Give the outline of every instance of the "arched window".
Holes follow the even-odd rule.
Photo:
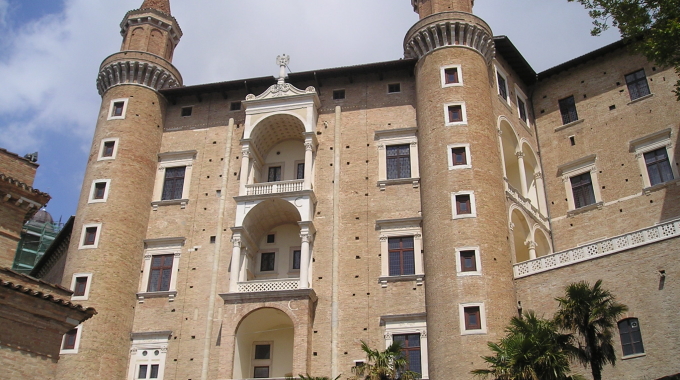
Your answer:
[[[622,345],[623,357],[632,355],[643,354],[644,350],[638,318],[629,318],[618,322],[618,326]]]

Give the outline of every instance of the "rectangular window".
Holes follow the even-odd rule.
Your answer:
[[[148,365],[144,364],[139,366],[138,377],[138,379],[147,379],[147,377]]]
[[[444,74],[445,84],[455,84],[459,83],[458,68],[454,67],[452,68],[447,68],[444,70]]]
[[[113,141],[105,141],[103,146],[102,157],[113,157],[114,153],[115,143],[117,142]]]
[[[269,167],[268,170],[268,181],[266,182],[274,182],[281,181],[281,166],[278,166],[274,167]]]
[[[618,323],[623,352],[623,356],[641,354],[645,352],[644,349],[640,330],[638,318],[628,318]]]
[[[97,182],[96,184],[95,182],[95,187],[93,197],[93,199],[104,199],[104,197],[106,189],[106,182]]]
[[[182,107],[181,110],[181,116],[184,117],[188,117],[192,115],[193,107],[189,106],[190,107]]]
[[[271,244],[275,243],[275,234],[268,234],[266,238],[266,243]]]
[[[151,260],[150,274],[147,292],[166,291],[170,290],[170,283],[172,275],[172,270],[174,257],[173,253],[168,255],[154,255]]]
[[[265,252],[261,254],[260,272],[270,271],[274,271],[275,269],[275,252]]]
[[[574,201],[574,206],[576,209],[590,205],[595,203],[595,197],[590,172],[586,172],[586,173],[572,177],[570,179]]]
[[[73,292],[73,296],[80,297],[85,296],[88,279],[88,277],[76,277],[75,282],[75,284]]]
[[[97,232],[98,228],[96,227],[87,227],[85,230],[85,234],[83,242],[83,245],[87,246],[88,245],[94,245],[96,240]]]
[[[334,90],[333,93],[333,100],[340,100],[345,99],[345,90]]]
[[[673,180],[673,172],[669,161],[667,149],[665,147],[653,151],[644,153],[644,158],[651,186]]]
[[[125,103],[126,102],[120,101],[113,103],[111,117],[122,117]]]
[[[391,84],[388,84],[388,93],[399,93],[400,91],[400,83],[395,83]]]
[[[527,114],[526,105],[524,101],[518,96],[517,99],[517,103],[519,115],[519,118],[526,123],[527,123]]]
[[[575,100],[573,95],[566,98],[562,99],[558,101],[561,115],[562,117],[563,124],[568,124],[578,120],[578,117],[575,105]]]
[[[641,69],[633,73],[624,76],[627,84],[631,101],[645,96],[650,94],[650,92],[644,69]]]
[[[389,276],[411,275],[415,274],[414,240],[412,236],[410,237],[396,237],[388,239],[389,271]]]
[[[464,307],[465,329],[468,330],[477,330],[481,329],[481,323],[480,306],[475,306],[471,307]]]
[[[411,178],[410,151],[410,145],[405,144],[403,145],[386,146],[387,175],[387,179]]]
[[[303,163],[298,163],[296,167],[296,179],[304,179],[305,169],[305,164]]]
[[[236,102],[231,102],[230,105],[230,111],[237,111],[241,110],[242,105],[240,101]]]
[[[255,366],[254,369],[254,378],[269,378],[269,366]]]
[[[159,365],[157,364],[153,364],[152,363],[151,368],[149,379],[156,379],[158,378],[159,370]]]
[[[270,378],[271,352],[271,344],[255,344],[254,350],[253,363],[254,370],[253,371],[253,378]]]
[[[466,194],[455,195],[456,203],[456,207],[457,215],[468,214],[472,214],[470,195]]]
[[[477,272],[476,258],[476,254],[474,250],[460,251],[460,262],[461,272]]]
[[[74,328],[67,332],[64,336],[64,337],[62,345],[62,350],[71,350],[75,349],[76,344],[76,340],[78,332],[78,328]]]
[[[448,106],[448,122],[450,123],[457,122],[461,122],[463,121],[463,117],[462,106],[460,105],[451,105],[453,106]]]
[[[457,147],[455,148],[451,148],[452,162],[453,166],[463,165],[467,165],[467,161],[466,148],[464,147]]]
[[[421,358],[421,353],[420,334],[401,334],[397,335],[393,335],[393,341],[401,344],[403,357],[407,360],[407,370],[419,373],[422,373]]]
[[[499,95],[505,100],[507,101],[508,97],[507,81],[506,80],[504,76],[498,71],[497,70],[498,91]]]
[[[184,165],[180,167],[174,167],[166,168],[165,173],[165,177],[163,186],[163,190],[161,200],[167,200],[182,199],[184,180],[186,168]]]
[[[270,359],[271,353],[271,346],[268,344],[258,344],[256,345],[255,346],[255,359],[258,360],[266,360]]]
[[[298,270],[300,269],[301,257],[301,250],[293,250],[293,262],[292,269],[294,270]]]

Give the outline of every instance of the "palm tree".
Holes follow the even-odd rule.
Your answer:
[[[616,302],[614,297],[608,290],[601,288],[602,281],[598,280],[592,288],[584,281],[568,285],[565,290],[565,297],[555,299],[559,302],[559,309],[554,317],[558,326],[568,331],[575,332],[578,337],[577,342],[576,357],[585,367],[590,366],[594,380],[601,380],[602,368],[608,363],[615,365],[616,358],[613,345],[613,329],[619,317],[628,310],[627,306]]]
[[[300,373],[299,378],[289,377],[287,377],[286,380],[331,380],[330,377],[317,377],[309,375],[310,374],[302,375]],[[341,376],[339,374],[334,380],[338,380]]]
[[[366,353],[367,359],[366,363],[353,367],[352,371],[356,375],[352,378],[356,380],[362,379],[365,380],[415,380],[420,378],[420,374],[407,370],[408,364],[408,360],[403,356],[400,342],[393,342],[385,351],[372,350],[366,343],[362,341],[362,350]]]
[[[506,331],[507,335],[497,343],[489,342],[488,346],[495,355],[482,357],[490,365],[490,369],[478,369],[471,372],[476,375],[485,378],[491,376],[497,380],[563,380],[579,378],[567,375],[570,371],[569,360],[572,352],[571,335],[558,333],[554,322],[536,316],[533,311],[525,312],[523,317],[513,317]]]

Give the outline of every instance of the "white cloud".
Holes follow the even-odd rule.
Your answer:
[[[0,0],[0,28],[4,28],[6,26],[9,6],[9,0]]]

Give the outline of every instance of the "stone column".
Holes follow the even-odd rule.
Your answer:
[[[309,288],[309,279],[310,249],[310,243],[312,239],[311,235],[307,233],[300,233],[301,241],[300,269],[299,289],[305,289]]]
[[[235,235],[232,239],[233,247],[231,261],[230,281],[229,292],[233,293],[238,291],[238,283],[240,274],[241,260],[241,240],[240,236]]]
[[[529,250],[530,261],[531,260],[536,259],[536,248],[537,244],[533,241],[529,241],[525,243],[528,246]]]
[[[313,166],[313,143],[311,138],[307,138],[305,142],[305,147],[304,178],[304,182],[303,189],[307,190],[311,189],[312,170]]]
[[[521,189],[520,190],[523,197],[527,198],[528,194],[528,188],[526,178],[526,172],[524,164],[524,153],[522,152],[517,152],[516,154],[518,161],[520,180]]]
[[[240,184],[239,195],[246,195],[246,185],[248,181],[250,175],[249,171],[250,165],[250,154],[249,145],[244,145],[242,148],[241,174],[240,179]]]
[[[534,177],[536,185],[539,210],[544,216],[547,215],[547,208],[545,192],[544,184],[543,179],[542,172],[534,172]]]

